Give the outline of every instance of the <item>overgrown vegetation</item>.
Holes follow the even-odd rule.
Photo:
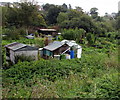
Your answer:
[[[119,90],[118,77],[119,73],[118,72],[118,64],[117,60],[115,60],[117,56],[117,52],[114,51],[113,54],[110,54],[110,57],[102,51],[102,52],[97,49],[92,48],[88,50],[87,48],[83,50],[82,58],[80,59],[66,60],[56,60],[52,59],[50,60],[44,60],[42,59],[38,61],[28,62],[20,62],[17,64],[8,69],[3,72],[3,96],[9,98],[13,97],[16,98],[33,98],[31,97],[38,98],[47,98],[51,97],[60,98],[75,98],[79,97],[92,98],[119,98],[120,94],[119,95],[120,88]]]
[[[118,49],[120,34],[119,36],[120,28],[120,12],[118,12],[114,18],[106,15],[102,17],[98,15],[97,8],[91,8],[89,12],[91,16],[90,16],[84,12],[81,7],[77,7],[73,10],[70,4],[69,7],[65,4],[60,6],[51,4],[47,4],[43,5],[43,10],[39,10],[39,5],[29,2],[24,3],[13,3],[13,7],[10,7],[9,2],[7,6],[2,7],[2,13],[3,11],[2,18],[3,22],[2,23],[2,31],[3,35],[2,40],[2,59],[3,70],[2,68],[3,75],[2,82],[3,86],[2,90],[3,94],[3,98],[100,98],[119,99],[120,97],[119,74],[120,76],[119,70],[118,72],[119,66]],[[35,46],[40,48],[44,46],[44,38],[39,37],[40,34],[38,34],[35,29],[38,27],[41,28],[55,28],[62,33],[58,38],[58,40],[68,39],[69,40],[74,40],[82,46],[82,59],[74,59],[68,60],[64,59],[64,55],[62,55],[62,60],[51,59],[49,60],[45,60],[41,58],[37,61],[31,61],[31,58],[22,56],[17,58],[18,63],[13,65],[8,64],[6,61],[5,50],[4,46],[10,43],[15,42],[23,43],[28,45]],[[25,36],[32,33],[33,33],[35,37],[34,39],[26,39]]]

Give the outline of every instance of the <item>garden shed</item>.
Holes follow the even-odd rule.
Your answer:
[[[77,58],[81,58],[82,50],[82,46],[78,45],[74,40],[69,41],[71,40],[63,40],[60,42],[68,44],[70,48],[72,47],[75,53],[75,57]]]
[[[53,41],[55,42],[51,43],[43,48],[43,56],[46,58],[52,57],[53,59],[56,55],[60,55],[61,54],[69,48],[69,45],[68,44],[57,41]]]
[[[55,58],[59,58],[61,54],[62,55],[65,55],[66,57],[66,59],[81,58],[82,51],[82,47],[75,42],[76,41],[70,40],[72,41],[68,40],[62,40],[61,42],[59,41],[54,41],[54,42],[49,44],[43,48],[43,57],[48,58],[50,57]]]
[[[54,37],[58,35],[56,34],[58,34],[56,29],[38,29],[38,33],[40,33],[44,35],[50,35]]]
[[[6,52],[6,59],[14,63],[15,63],[15,57],[18,56],[22,55],[27,56],[29,56],[35,59],[36,61],[38,58],[38,48],[30,46],[29,46],[25,44],[14,42],[13,43],[6,45],[5,44]]]

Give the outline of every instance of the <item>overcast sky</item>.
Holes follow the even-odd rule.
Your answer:
[[[93,7],[95,7],[99,9],[98,11],[100,15],[104,15],[106,12],[110,14],[113,12],[116,12],[117,14],[118,10],[118,3],[120,0],[33,0],[36,1],[40,4],[42,5],[43,4],[48,3],[52,4],[61,5],[64,3],[68,5],[71,4],[72,8],[74,8],[76,6],[82,7],[83,10],[87,12]],[[1,2],[18,2],[21,0],[1,0]]]

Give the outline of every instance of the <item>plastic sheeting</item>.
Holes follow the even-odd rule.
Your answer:
[[[73,59],[74,57],[74,51],[72,49],[70,52],[70,58]]]

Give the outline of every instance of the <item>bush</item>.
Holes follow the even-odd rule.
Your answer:
[[[14,27],[10,27],[12,28],[4,28],[3,31],[3,35],[7,35],[2,39],[7,40],[17,40],[21,38],[19,37],[24,37],[26,34],[26,32],[24,28],[20,28],[18,29]]]
[[[41,48],[39,47],[44,47],[44,38],[35,38],[35,46]]]
[[[4,39],[9,40],[16,40],[20,38],[20,34],[16,28],[14,27],[10,29],[5,29],[3,30],[3,34],[7,36],[4,37]]]
[[[84,29],[80,29],[76,28],[74,29],[66,29],[62,30],[63,35],[62,33],[62,35],[64,39],[73,40],[77,41],[75,42],[80,42],[80,40],[83,40],[81,39],[85,37],[85,30]]]

